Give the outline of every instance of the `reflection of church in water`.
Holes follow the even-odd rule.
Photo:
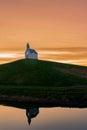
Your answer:
[[[35,118],[39,113],[39,108],[33,108],[31,109],[26,109],[26,117],[27,115],[29,126],[31,123],[32,118]]]

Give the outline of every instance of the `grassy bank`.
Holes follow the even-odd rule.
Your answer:
[[[26,97],[41,98],[52,98],[50,99],[54,98],[57,99],[67,97],[67,98],[76,99],[80,99],[84,97],[87,97],[87,88],[83,87],[75,87],[77,86],[71,87],[54,87],[50,86],[52,87],[42,86],[43,87],[39,86],[19,86],[21,87],[15,86],[0,86],[0,97],[1,95],[14,96],[22,96]]]
[[[19,86],[21,87],[15,86],[8,86],[4,85],[6,86],[0,86],[0,103],[3,105],[10,105],[10,107],[13,103],[13,106],[17,107],[23,107],[24,109],[24,105],[26,107],[37,107],[35,106],[42,107],[54,107],[52,106],[59,107],[78,107],[83,108],[87,107],[87,90],[86,86],[78,87],[74,86],[66,87],[55,87],[49,86],[51,87],[45,86]],[[17,105],[18,103],[18,106]]]

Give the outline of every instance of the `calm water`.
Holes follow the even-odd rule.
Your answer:
[[[24,109],[20,109],[12,107],[2,106],[0,106],[0,130],[87,130],[87,109],[68,108],[42,108]]]

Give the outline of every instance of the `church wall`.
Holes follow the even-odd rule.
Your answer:
[[[38,59],[38,54],[32,53],[31,52],[28,56],[29,59]]]

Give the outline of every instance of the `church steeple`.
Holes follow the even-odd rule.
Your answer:
[[[27,49],[31,48],[30,47],[29,43],[27,43]]]

